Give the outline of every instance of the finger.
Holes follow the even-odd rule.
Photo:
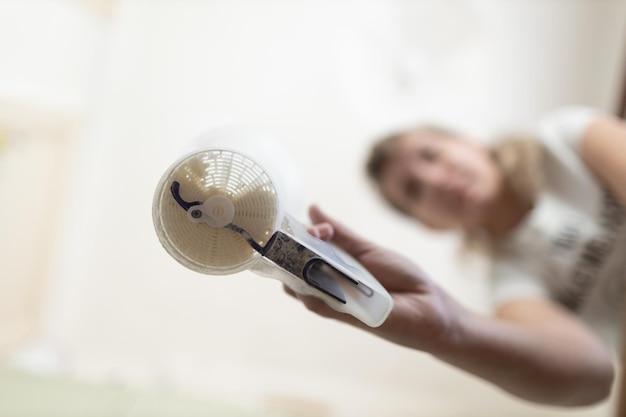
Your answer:
[[[334,229],[332,225],[328,223],[323,223],[316,225],[317,229],[319,235],[318,238],[323,240],[328,241],[332,240],[334,236]]]
[[[327,241],[332,240],[334,233],[333,226],[328,223],[322,223],[320,224],[316,224],[311,226],[307,226],[306,229],[308,233],[317,238]]]
[[[294,290],[293,290],[289,287],[287,285],[283,284],[283,288],[284,292],[291,296],[292,297],[297,298],[297,296]]]
[[[357,327],[367,329],[367,326],[354,317],[344,313],[338,312],[330,307],[324,302],[322,300],[312,296],[300,294],[296,292],[287,285],[283,284],[284,291],[289,295],[302,302],[307,309],[323,317],[338,320]]]
[[[296,298],[301,301],[308,310],[313,312],[322,317],[333,319],[361,328],[366,328],[366,325],[354,317],[346,313],[339,312],[333,309],[320,299],[315,297],[296,293]]]
[[[319,238],[320,238],[320,234],[319,229],[316,224],[315,226],[307,226],[306,229],[308,233],[314,237]]]
[[[371,250],[374,245],[372,243],[361,237],[339,222],[325,214],[318,206],[312,205],[309,211],[309,215],[313,223],[326,223],[332,226],[333,232],[332,242],[343,249],[348,253],[355,258],[367,251]]]

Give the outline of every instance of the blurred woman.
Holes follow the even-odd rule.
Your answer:
[[[524,399],[541,403],[572,406],[596,403],[609,395],[614,377],[611,348],[618,336],[626,273],[626,223],[623,209],[626,205],[626,125],[622,120],[584,108],[565,108],[545,117],[533,138],[502,141],[491,150],[469,138],[437,127],[421,127],[389,136],[374,147],[367,165],[369,174],[386,200],[397,210],[437,230],[459,229],[469,236],[487,238],[493,248],[493,316],[487,316],[467,310],[408,260],[360,237],[316,207],[311,207],[312,234],[338,245],[356,258],[385,286],[394,299],[394,309],[382,327],[370,328],[347,315],[336,312],[315,298],[290,293],[316,313],[350,323],[399,344],[421,350],[491,382]]]

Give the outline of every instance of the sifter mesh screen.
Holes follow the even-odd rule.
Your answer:
[[[263,246],[278,228],[282,218],[277,192],[266,172],[252,160],[240,153],[221,149],[212,149],[193,154],[176,163],[163,177],[156,191],[153,209],[153,219],[160,241],[165,248],[178,262],[191,269],[201,273],[217,275],[233,273],[247,268],[256,261],[259,254],[237,233],[224,227],[216,228],[204,222],[194,222],[189,219],[188,214],[174,199],[169,188],[174,181],[180,182],[180,195],[187,202],[198,201],[203,202],[215,195],[226,197],[233,203],[235,211],[232,223],[246,230],[259,245]]]

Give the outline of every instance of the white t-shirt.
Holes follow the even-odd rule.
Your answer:
[[[605,340],[615,346],[619,332],[622,313],[621,308],[626,288],[626,224],[625,211],[618,201],[592,174],[580,157],[579,146],[586,129],[598,114],[592,109],[572,107],[562,109],[547,115],[539,125],[537,135],[544,146],[544,185],[532,210],[496,250],[494,262],[494,300],[496,305],[515,298],[530,297],[544,297],[556,301],[582,317]]]

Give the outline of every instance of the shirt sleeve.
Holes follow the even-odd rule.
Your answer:
[[[527,257],[520,253],[502,252],[495,257],[493,265],[492,284],[492,306],[496,307],[514,299],[533,298],[549,299],[550,295],[549,291],[545,283],[541,279],[542,273],[537,269],[541,267],[541,263]]]
[[[539,131],[541,135],[549,141],[558,141],[565,142],[573,149],[578,152],[581,142],[586,130],[593,121],[602,114],[600,111],[590,107],[572,106],[557,109],[548,113],[540,119],[539,126]]]

